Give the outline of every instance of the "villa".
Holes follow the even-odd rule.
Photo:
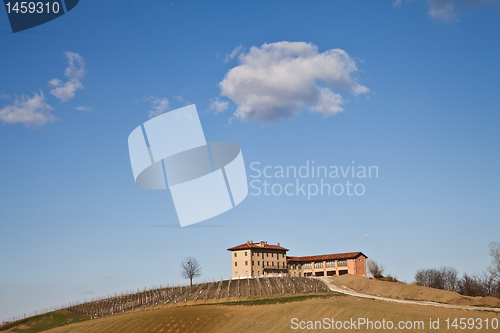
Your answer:
[[[231,253],[232,278],[240,278],[260,276],[289,276],[293,277],[324,276],[336,276],[347,274],[366,276],[366,260],[368,257],[361,252],[355,252],[331,254],[298,257],[286,256],[288,249],[280,246],[280,242],[275,245],[268,244],[266,241],[255,243],[250,240],[245,243],[228,249]]]

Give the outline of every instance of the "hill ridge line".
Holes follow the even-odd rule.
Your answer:
[[[414,304],[426,306],[432,306],[457,309],[474,310],[486,311],[485,310],[500,312],[500,308],[470,306],[457,305],[440,303],[429,301],[417,301],[397,299],[386,297],[367,294],[355,291],[344,286],[341,288],[334,284],[330,278],[326,277],[312,277],[321,281],[330,288],[330,290],[344,294],[357,297],[379,300],[391,302],[409,304]]]

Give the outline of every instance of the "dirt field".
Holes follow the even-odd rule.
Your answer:
[[[347,275],[333,277],[334,283],[339,286],[343,285],[356,291],[368,294],[408,300],[423,300],[458,305],[477,306],[500,307],[500,299],[489,297],[473,297],[463,296],[458,293],[402,283],[381,281],[361,276]]]
[[[360,318],[367,318],[373,322],[385,320],[392,321],[394,325],[398,325],[399,321],[410,322],[413,326],[415,321],[423,321],[424,330],[396,330],[410,332],[429,332],[429,317],[436,321],[439,317],[440,329],[432,330],[434,332],[450,332],[446,327],[446,318],[472,318],[483,322],[487,318],[490,323],[493,318],[500,321],[500,314],[491,312],[459,310],[411,305],[403,305],[368,299],[360,299],[348,296],[336,296],[328,299],[314,299],[282,304],[260,305],[247,306],[209,305],[178,307],[158,307],[111,316],[54,329],[46,332],[60,333],[67,332],[164,332],[180,333],[185,332],[283,332],[298,331],[291,328],[292,318],[307,322],[332,318],[337,321],[343,321]],[[361,331],[370,332],[375,330],[362,327]],[[492,330],[476,330],[480,332],[487,332]],[[306,332],[311,330],[298,330]]]

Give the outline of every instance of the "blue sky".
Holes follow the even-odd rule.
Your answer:
[[[488,244],[500,235],[499,116],[500,56],[500,6],[496,3],[441,1],[361,2],[301,1],[250,2],[82,1],[71,12],[51,22],[20,33],[11,33],[6,13],[0,13],[0,175],[0,319],[49,306],[146,286],[181,282],[179,264],[188,254],[197,257],[203,265],[202,281],[230,277],[230,257],[225,249],[248,240],[278,242],[290,249],[290,256],[359,251],[385,265],[389,274],[411,283],[416,269],[454,265],[460,272],[479,273],[489,265]],[[126,140],[132,130],[155,115],[189,104],[196,104],[207,140],[234,142],[241,147],[249,176],[251,163],[300,167],[308,161],[327,166],[377,165],[380,177],[363,180],[367,192],[362,196],[317,196],[309,200],[302,196],[249,196],[239,206],[221,215],[189,228],[176,228],[178,221],[169,191],[143,190],[134,184]],[[285,185],[288,180],[270,180]]]

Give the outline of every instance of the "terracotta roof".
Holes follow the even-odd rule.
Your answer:
[[[258,243],[249,242],[227,249],[229,251],[241,250],[246,249],[261,249],[280,250],[289,251],[289,250],[285,248],[278,245],[271,245],[266,243],[268,242],[260,242]]]
[[[349,252],[349,253],[327,254],[327,255],[305,256],[299,257],[287,256],[287,261],[312,262],[328,260],[350,259],[354,259],[360,256],[361,255],[366,258],[368,257],[361,252]]]

